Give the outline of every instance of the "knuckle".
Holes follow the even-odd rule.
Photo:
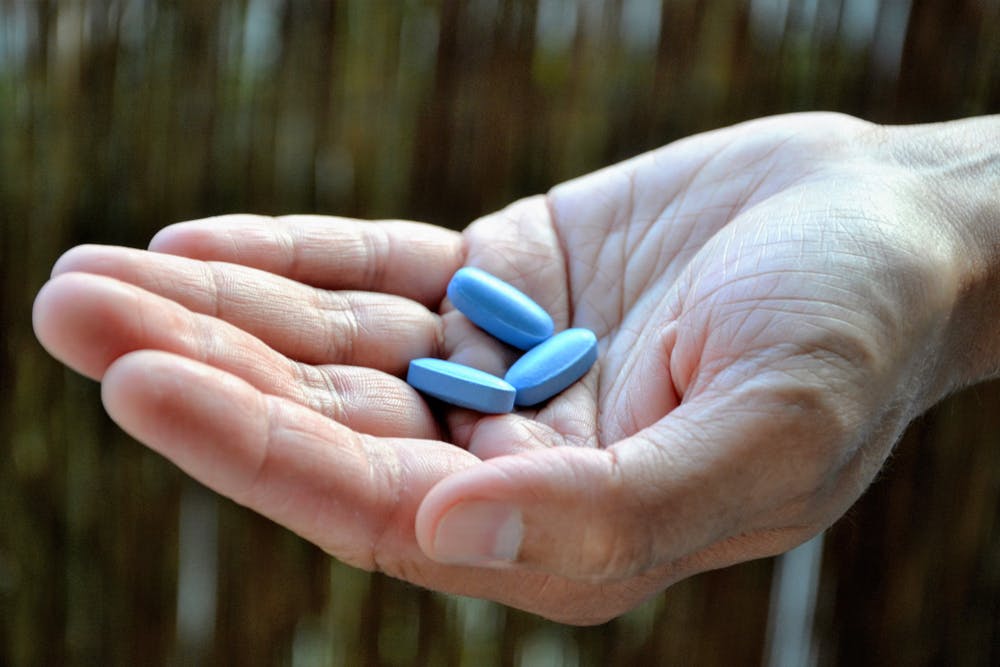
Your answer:
[[[318,320],[324,323],[324,337],[327,342],[328,348],[325,356],[327,363],[341,363],[350,361],[354,355],[356,343],[362,329],[362,325],[350,301],[342,294],[334,292],[317,292],[315,305],[318,315]]]
[[[587,580],[603,582],[612,582],[631,577],[643,572],[651,565],[649,543],[641,538],[642,532],[621,528],[632,523],[631,521],[615,522],[604,520],[599,522],[593,522],[584,530],[577,567],[579,576]]]
[[[647,508],[635,507],[633,490],[617,478],[593,501],[591,511],[581,530],[579,550],[574,568],[578,577],[595,582],[613,582],[632,577],[649,569],[655,562],[654,547],[650,531],[650,515]]]

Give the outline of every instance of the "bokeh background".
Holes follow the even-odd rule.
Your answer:
[[[204,490],[119,431],[101,411],[97,386],[56,364],[36,343],[30,329],[30,303],[59,253],[81,241],[143,246],[157,229],[170,222],[225,212],[307,212],[420,219],[457,228],[511,200],[685,135],[766,114],[809,109],[836,109],[881,122],[929,122],[1000,111],[1000,0],[390,0],[286,1],[0,0],[0,652],[0,665],[264,664],[269,665],[505,665],[1000,664],[1000,387],[983,384],[944,403],[913,426],[868,494],[802,558],[758,561],[686,580],[621,619],[596,628],[569,628],[489,603],[433,593],[343,566],[286,531]]]

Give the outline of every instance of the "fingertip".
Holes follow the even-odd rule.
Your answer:
[[[36,295],[32,307],[32,323],[34,331],[42,344],[45,345],[43,337],[47,332],[45,325],[50,317],[52,310],[52,301],[55,296],[53,292],[53,278],[43,284]]]
[[[98,380],[104,368],[100,363],[93,363],[88,350],[81,346],[79,339],[74,333],[73,324],[81,308],[82,293],[80,284],[81,274],[72,272],[59,275],[46,282],[37,294],[32,307],[32,326],[37,339],[46,351],[60,361],[86,376]]]
[[[137,414],[141,408],[148,406],[149,402],[145,400],[157,379],[170,376],[160,372],[165,361],[164,357],[172,357],[173,355],[151,350],[142,350],[125,354],[114,361],[107,368],[101,381],[101,398],[106,410],[112,419],[128,432],[132,432],[131,425],[145,421]]]
[[[102,396],[107,396],[113,400],[129,394],[142,395],[146,398],[176,392],[192,405],[202,405],[215,394],[228,403],[234,390],[256,395],[260,392],[250,384],[240,378],[198,361],[170,352],[151,349],[143,349],[123,354],[109,364],[102,379]]]
[[[196,234],[197,228],[197,221],[186,221],[171,224],[155,233],[148,245],[149,251],[171,254],[180,254],[176,251],[184,246],[186,241],[189,241],[191,236]]]
[[[33,306],[32,319],[36,336],[44,348],[55,358],[80,373],[93,379],[100,379],[108,365],[121,351],[120,340],[110,337],[109,332],[125,329],[130,326],[125,315],[134,300],[125,285],[114,279],[81,272],[71,271],[52,278],[40,289]]]
[[[220,237],[217,229],[226,229],[225,225],[241,222],[257,222],[271,218],[250,214],[228,214],[212,217],[178,222],[164,227],[153,236],[148,245],[150,251],[196,258],[206,258],[220,254],[219,249]]]
[[[102,379],[101,394],[103,404],[110,417],[127,433],[172,461],[183,470],[206,483],[229,489],[239,486],[249,461],[251,466],[256,455],[249,435],[260,432],[261,419],[266,419],[267,411],[262,405],[263,395],[249,384],[237,377],[188,358],[162,351],[140,350],[123,355],[110,364]]]
[[[93,268],[94,264],[100,262],[104,253],[105,246],[94,244],[83,244],[72,248],[63,253],[55,262],[50,273],[50,279],[66,273],[86,271]]]

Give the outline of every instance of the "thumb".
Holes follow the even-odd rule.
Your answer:
[[[416,535],[423,552],[436,562],[497,567],[523,567],[581,580],[613,581],[643,573],[661,565],[699,571],[787,550],[810,535],[801,522],[803,488],[814,488],[808,454],[791,454],[789,448],[810,440],[803,431],[816,416],[802,415],[801,404],[786,418],[760,411],[719,412],[733,405],[682,406],[653,426],[605,449],[558,446],[493,458],[449,476],[433,487],[421,503],[416,519]]]
[[[607,577],[645,565],[652,557],[647,531],[629,520],[629,501],[624,474],[611,450],[558,447],[491,459],[463,474],[452,475],[435,486],[423,500],[416,518],[416,534],[422,550],[432,559],[447,563],[499,567],[519,565],[575,577]]]

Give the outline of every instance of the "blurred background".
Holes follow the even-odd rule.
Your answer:
[[[1000,664],[1000,386],[980,385],[944,403],[913,426],[872,488],[826,536],[785,558],[762,560],[692,578],[605,626],[573,629],[482,601],[440,595],[341,565],[279,527],[209,493],[120,432],[102,413],[97,385],[67,371],[44,353],[30,330],[30,303],[59,253],[81,241],[142,246],[169,222],[225,212],[306,212],[420,219],[456,228],[518,197],[686,135],[762,115],[806,109],[835,109],[880,122],[929,122],[1000,111],[1000,0],[390,0],[63,1],[0,0],[0,661],[0,665],[238,664],[243,665],[507,665]]]

